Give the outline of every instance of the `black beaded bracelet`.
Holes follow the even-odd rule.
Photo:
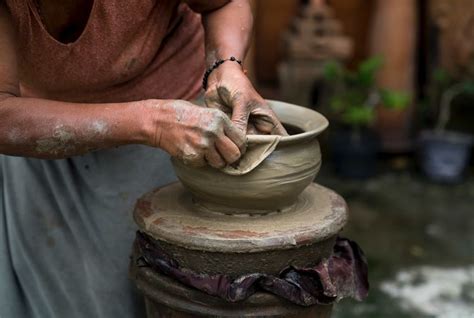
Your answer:
[[[202,86],[205,91],[207,88],[208,83],[208,79],[211,73],[217,68],[225,62],[227,61],[231,61],[236,62],[240,65],[242,66],[242,62],[243,61],[239,60],[233,56],[229,57],[231,58],[226,59],[222,59],[215,61],[213,65],[208,69],[206,71],[204,75],[203,80]]]

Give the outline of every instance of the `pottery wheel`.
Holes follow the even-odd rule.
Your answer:
[[[150,192],[138,200],[134,214],[135,220],[141,230],[160,242],[169,253],[183,265],[193,270],[210,273],[215,273],[224,271],[236,274],[251,271],[257,266],[260,272],[276,273],[284,266],[296,263],[304,267],[309,262],[317,262],[330,255],[335,237],[347,222],[347,207],[345,201],[336,193],[322,186],[313,183],[305,189],[294,206],[285,211],[253,216],[229,215],[206,211],[194,204],[191,194],[178,182]],[[269,266],[262,269],[262,261]]]

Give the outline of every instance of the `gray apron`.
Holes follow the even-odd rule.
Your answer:
[[[160,150],[136,145],[105,150],[63,160],[44,160],[0,155],[0,318],[33,317],[59,318],[80,317],[144,317],[141,298],[134,290],[127,274],[131,246],[136,228],[132,216],[134,203],[139,196],[154,188],[174,181],[175,177],[168,156]]]

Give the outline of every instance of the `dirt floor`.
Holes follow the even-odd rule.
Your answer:
[[[367,181],[352,181],[338,178],[332,174],[330,166],[323,168],[316,181],[337,191],[347,200],[350,210],[350,221],[342,235],[357,241],[366,253],[368,259],[371,290],[368,299],[361,303],[349,300],[342,300],[336,307],[333,318],[362,317],[366,318],[415,317],[432,317],[455,318],[474,317],[474,177],[470,177],[461,185],[440,185],[429,183],[415,172],[387,171]]]

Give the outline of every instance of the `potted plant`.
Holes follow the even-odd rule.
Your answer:
[[[380,145],[378,137],[372,128],[376,117],[376,107],[380,105],[387,108],[395,110],[402,109],[408,105],[410,98],[406,93],[381,88],[376,85],[375,78],[377,71],[382,65],[382,59],[378,57],[372,57],[362,62],[355,71],[351,71],[338,62],[328,62],[324,68],[324,75],[329,91],[329,116],[336,125],[337,129],[330,136],[330,147],[336,172],[345,177],[358,178],[367,178],[375,174],[376,169],[377,155]]]
[[[430,96],[430,104],[438,104],[438,111],[434,129],[428,130],[424,130],[420,133],[418,141],[418,151],[421,170],[430,179],[434,181],[448,183],[456,183],[462,180],[469,161],[473,139],[470,134],[455,131],[446,129],[450,121],[452,104],[463,97],[471,100],[467,101],[471,103],[474,96],[474,81],[469,79],[457,81],[449,77],[448,74],[441,70],[434,71],[433,85]]]

